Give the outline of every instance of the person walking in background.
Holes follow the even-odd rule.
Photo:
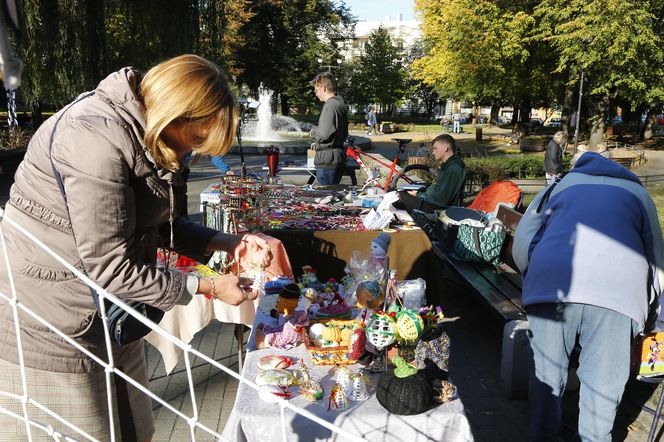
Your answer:
[[[12,293],[15,287],[17,300],[97,357],[108,362],[105,331],[88,286],[6,220],[11,218],[68,261],[80,268],[103,289],[127,301],[139,301],[165,311],[188,302],[197,294],[208,294],[225,303],[237,305],[256,296],[235,274],[206,278],[156,266],[157,247],[165,247],[205,263],[213,251],[225,250],[243,264],[241,257],[248,249],[260,257],[260,265],[268,266],[272,256],[266,235],[228,235],[176,216],[178,189],[182,189],[182,159],[193,150],[203,154],[224,155],[230,148],[236,133],[237,107],[226,76],[216,64],[195,55],[182,55],[157,65],[144,74],[132,68],[124,68],[103,79],[94,91],[83,95],[42,124],[30,141],[25,158],[18,168],[2,221],[2,229],[10,260],[0,259],[0,293]],[[0,384],[16,398],[0,394],[0,407],[22,416],[21,394],[27,395],[97,440],[111,440],[106,379],[103,367],[27,314],[20,314],[20,332],[28,391],[23,390],[12,306],[0,296]],[[149,440],[154,432],[152,399],[121,378],[113,375],[107,391],[120,413],[114,415],[115,440]],[[148,379],[144,346],[141,339],[125,345],[109,343],[115,366],[147,389]],[[0,412],[0,440],[27,440],[24,422]],[[26,404],[30,418],[64,435],[75,436],[70,427],[30,404]],[[12,274],[15,286],[9,288]]]
[[[460,133],[460,118],[461,120],[460,111],[459,113],[458,111],[453,113],[453,133],[456,134]]]
[[[530,345],[529,396],[531,414],[530,441],[558,441],[561,428],[561,403],[567,380],[570,356],[577,342],[581,348],[577,373],[581,383],[579,409],[578,434],[583,441],[610,441],[615,417],[630,371],[630,357],[633,339],[639,332],[652,330],[656,320],[662,288],[663,242],[655,204],[636,176],[624,167],[593,152],[585,152],[577,161],[575,167],[556,184],[540,192],[530,205],[516,229],[512,255],[523,275],[522,301],[527,313]]]
[[[335,81],[331,73],[319,73],[310,83],[314,88],[314,92],[319,100],[324,103],[318,122],[318,126],[311,131],[315,152],[314,164],[316,168],[316,177],[319,184],[324,185],[334,185],[340,183],[346,159],[343,146],[348,134],[348,109],[342,98],[336,94],[336,86]]]
[[[372,133],[377,134],[383,134],[379,131],[377,117],[375,111],[375,107],[372,106],[367,113],[366,118],[368,128],[367,129],[367,135],[371,135]]]
[[[565,139],[565,134],[561,131],[557,131],[546,147],[544,162],[544,166],[547,182],[548,185],[552,184],[556,178],[560,176],[562,169],[563,156],[562,145]]]

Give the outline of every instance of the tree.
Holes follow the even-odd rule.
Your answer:
[[[408,79],[407,84],[408,94],[411,98],[412,106],[418,108],[422,104],[424,104],[426,117],[431,118],[433,115],[433,110],[436,105],[441,103],[440,96],[434,87],[427,84],[421,80],[411,76]],[[418,41],[410,48],[406,62],[408,66],[412,69],[414,62],[424,56],[424,47],[422,42]]]
[[[244,35],[246,44],[238,51],[239,57],[238,67],[241,71],[237,81],[246,84],[254,94],[261,84],[274,91],[281,101],[281,113],[288,115],[291,104],[301,108],[306,108],[314,104],[314,97],[308,83],[319,69],[318,58],[322,58],[325,64],[340,57],[337,43],[351,36],[353,23],[347,7],[343,4],[337,5],[330,0],[259,0],[251,3],[250,12],[252,16],[239,32]]]
[[[356,74],[352,80],[355,85],[363,89],[364,95],[369,101],[381,104],[384,112],[389,111],[403,98],[407,90],[407,76],[402,51],[394,45],[386,28],[380,27],[371,33],[365,45],[364,53],[358,58]]]
[[[594,146],[602,141],[605,121],[609,116],[610,108],[619,96],[633,107],[644,106],[664,99],[664,41],[658,32],[664,12],[662,0],[639,1],[629,0],[605,0],[581,1],[544,0],[537,7],[535,12],[540,21],[541,37],[551,42],[558,55],[556,71],[584,71],[588,82],[583,86],[587,91],[591,112],[595,115],[591,118],[590,145]]]

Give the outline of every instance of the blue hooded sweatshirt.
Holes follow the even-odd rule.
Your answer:
[[[538,212],[538,208],[547,190],[542,191],[531,204],[517,227],[512,256],[522,272],[523,284],[523,305],[564,302],[589,304],[610,309],[634,319],[642,330],[647,319],[650,305],[656,305],[661,291],[657,269],[661,269],[664,262],[662,235],[653,201],[642,186],[638,177],[622,166],[595,153],[589,152],[580,157],[575,168],[556,185]]]

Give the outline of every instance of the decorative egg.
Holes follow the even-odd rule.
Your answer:
[[[322,386],[318,381],[314,380],[310,380],[301,384],[299,388],[300,393],[302,397],[310,401],[316,401],[322,399],[324,395],[324,390]]]
[[[292,384],[294,380],[294,376],[290,371],[282,369],[274,369],[272,370],[266,370],[261,372],[257,375],[255,379],[255,383],[260,386],[269,385],[283,386],[287,386]]]
[[[261,358],[257,363],[258,368],[262,370],[285,369],[298,362],[294,359],[289,357],[277,355],[266,355]]]
[[[288,399],[292,396],[287,387],[274,385],[262,385],[259,393],[259,397],[267,403],[276,403],[278,397],[285,399]]]
[[[376,280],[369,280],[368,281],[364,281],[359,284],[356,290],[356,297],[358,306],[362,308],[376,308],[382,303],[383,299],[381,286]]]
[[[371,316],[366,328],[366,336],[368,341],[378,349],[381,349],[386,347],[393,343],[396,339],[397,334],[396,329],[396,324],[393,318],[387,314],[383,313],[376,313]]]
[[[405,309],[398,313],[396,326],[397,332],[399,337],[407,341],[416,341],[421,335],[424,328],[424,323],[420,315],[416,311],[409,309]]]

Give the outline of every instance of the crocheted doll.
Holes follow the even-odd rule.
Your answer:
[[[387,233],[383,232],[371,241],[371,253],[372,259],[382,265],[386,258],[389,247],[391,242],[391,236]]]
[[[297,345],[303,341],[302,329],[309,324],[309,320],[305,311],[296,311],[283,326],[274,327],[264,324],[259,324],[255,332],[255,342],[256,348],[260,349],[268,347],[279,349],[289,349]]]
[[[271,317],[277,317],[277,314],[289,315],[295,312],[300,298],[300,289],[297,284],[291,283],[282,288],[279,293],[279,297],[275,309],[271,313]]]

